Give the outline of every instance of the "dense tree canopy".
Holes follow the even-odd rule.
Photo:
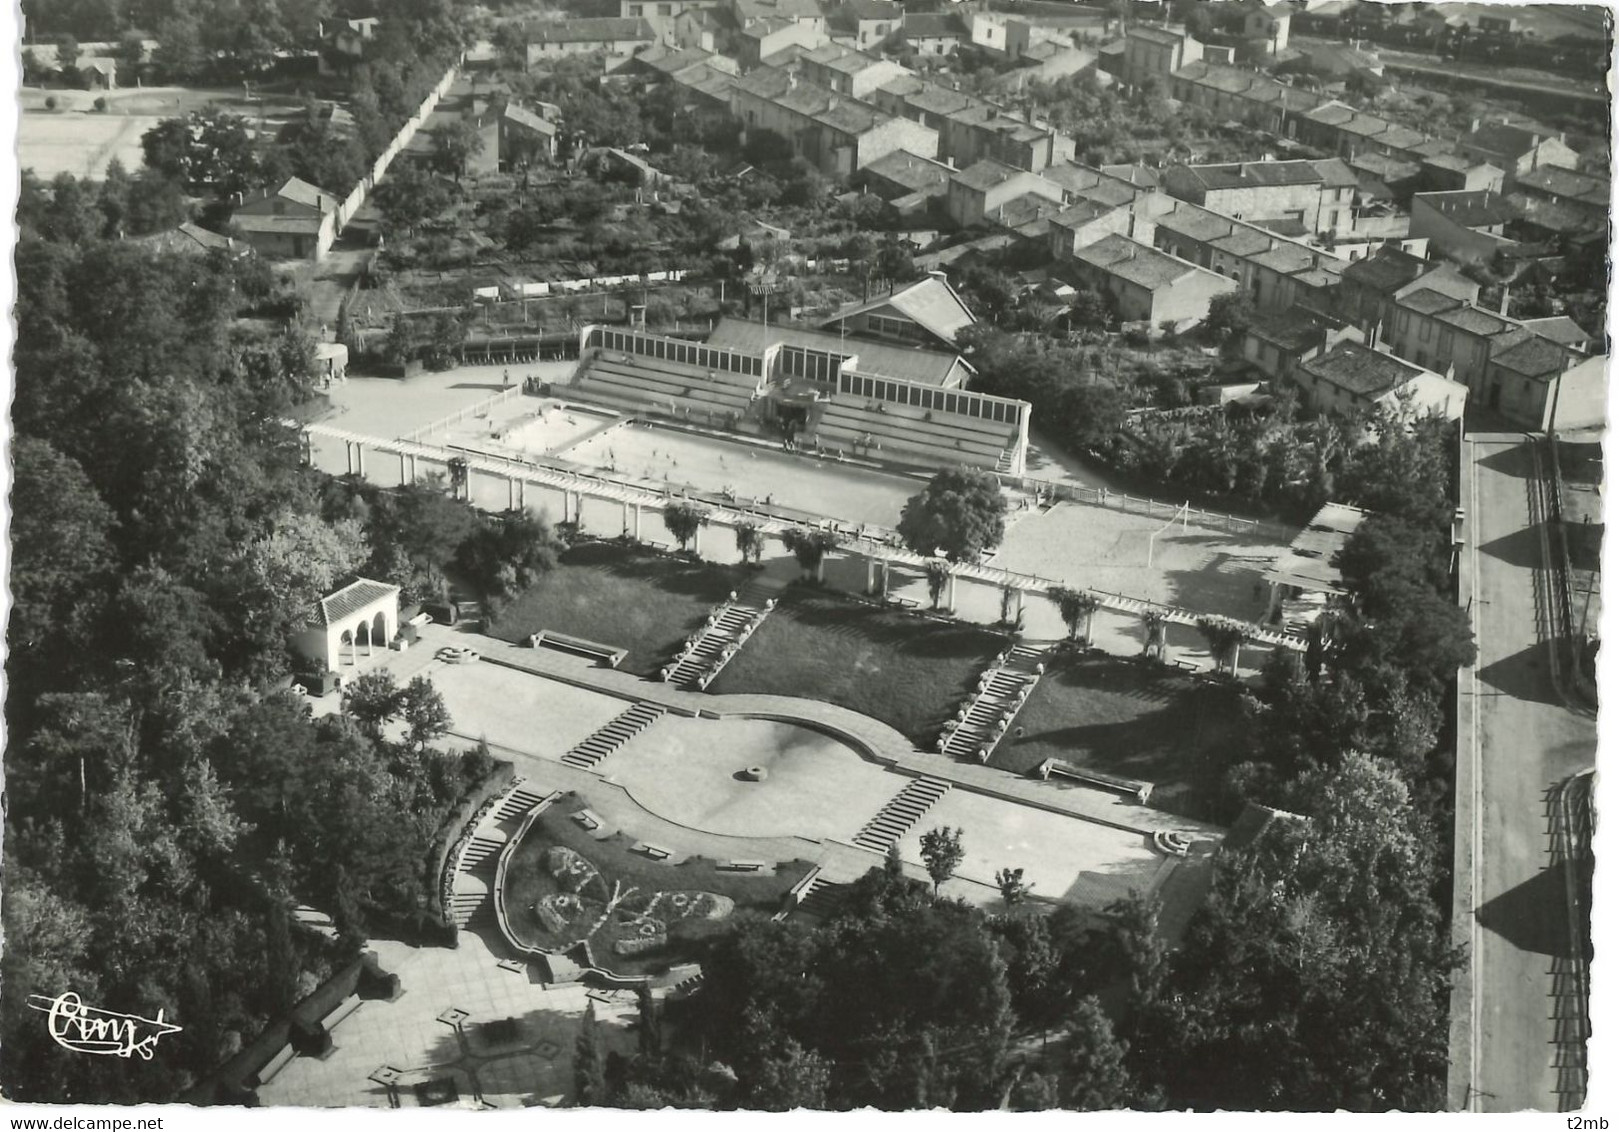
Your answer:
[[[905,504],[897,529],[909,548],[917,553],[930,556],[940,553],[954,562],[975,561],[980,553],[998,546],[1005,532],[1006,499],[994,474],[987,471],[961,468],[942,471],[936,474],[927,486]]]

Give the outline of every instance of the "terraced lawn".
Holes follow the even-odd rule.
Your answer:
[[[701,625],[710,609],[748,579],[742,568],[698,562],[608,542],[578,544],[564,554],[557,567],[504,609],[489,633],[514,644],[543,629],[629,650],[620,668],[639,675],[653,675],[677,649],[685,637]]]
[[[1152,805],[1169,811],[1219,821],[1222,801],[1221,779],[1240,746],[1242,720],[1238,693],[1232,688],[1202,685],[1183,673],[1140,661],[1101,656],[1088,656],[1056,661],[1041,680],[1014,722],[1014,729],[993,753],[989,765],[1019,773],[1030,773],[1049,757],[1155,784]]]
[[[795,585],[708,690],[717,694],[745,693],[796,696],[837,704],[890,724],[920,746],[932,747],[942,725],[973,687],[986,664],[1010,643],[1006,635],[976,627],[899,612]]]

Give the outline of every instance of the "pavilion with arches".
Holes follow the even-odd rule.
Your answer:
[[[379,653],[385,653],[399,632],[399,586],[361,578],[318,600],[303,631],[296,636],[293,646],[298,653],[321,667],[321,671],[351,674],[365,666],[368,660]]]

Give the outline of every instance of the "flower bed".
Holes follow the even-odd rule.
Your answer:
[[[506,873],[505,906],[509,928],[520,944],[552,952],[569,952],[586,943],[597,964],[619,974],[641,974],[665,968],[686,958],[695,942],[708,935],[740,908],[772,913],[780,908],[787,892],[814,866],[798,860],[772,870],[740,874],[719,869],[717,862],[696,858],[672,866],[632,854],[633,839],[619,834],[597,842],[567,817],[582,805],[581,799],[567,795],[536,819],[514,852]]]

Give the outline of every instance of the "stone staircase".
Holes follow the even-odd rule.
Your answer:
[[[458,892],[451,896],[451,915],[457,929],[465,929],[486,922],[492,921],[494,917],[494,904],[489,892]]]
[[[548,796],[546,794],[518,783],[492,814],[495,821],[509,821],[519,818]]]
[[[593,733],[573,749],[562,756],[562,763],[581,769],[590,769],[664,714],[666,709],[658,705],[642,702],[634,705]]]
[[[879,811],[852,840],[854,845],[883,854],[910,830],[928,809],[952,788],[952,784],[945,780],[924,775],[914,779],[884,805]]]
[[[468,872],[493,868],[497,857],[506,844],[504,839],[480,833],[473,836],[463,851],[459,863],[459,871]]]
[[[775,598],[766,598],[758,606],[738,598],[721,603],[710,614],[706,624],[696,636],[688,639],[679,655],[660,672],[661,679],[670,684],[703,690],[719,673],[755,629],[774,608]],[[750,593],[763,592],[764,587],[755,581],[747,588]]]
[[[939,753],[951,757],[986,761],[1040,676],[1045,652],[1022,645],[1015,645],[1000,656],[982,675],[975,696],[958,711],[956,718],[947,724],[938,744]]]

